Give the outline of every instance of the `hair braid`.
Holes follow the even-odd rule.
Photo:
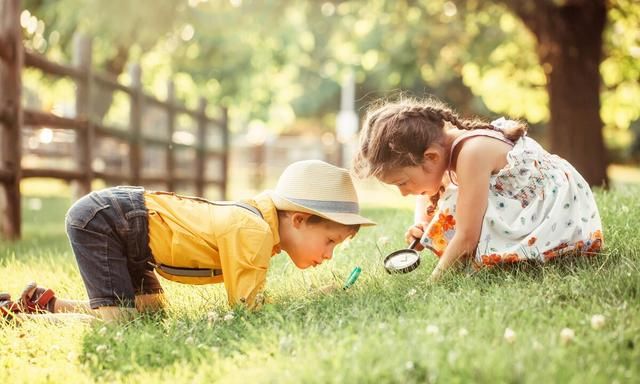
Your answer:
[[[426,210],[427,216],[431,216],[435,213],[437,206],[439,200],[441,196],[445,189],[444,185],[441,185],[438,192],[436,194],[429,196],[429,199],[431,204]]]
[[[435,99],[418,100],[412,99],[401,99],[394,102],[380,102],[370,108],[364,120],[360,138],[359,149],[352,166],[355,174],[360,177],[379,176],[389,170],[400,167],[421,165],[424,150],[434,143],[438,143],[444,135],[445,122],[464,130],[487,129],[502,132],[506,138],[515,142],[526,133],[527,128],[526,124],[519,122],[504,128],[500,128],[479,119],[467,119],[461,118],[452,110],[441,102]]]
[[[424,119],[424,121],[434,124],[442,128],[444,124],[444,120],[442,116],[439,111],[428,106],[427,105],[416,105],[412,105],[406,106],[403,110],[399,112],[399,120],[401,121],[413,118],[416,119]]]

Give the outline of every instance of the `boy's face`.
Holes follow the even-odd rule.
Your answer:
[[[309,214],[299,213],[294,213],[292,218],[293,230],[286,251],[294,263],[299,268],[304,269],[312,266],[316,266],[328,259],[332,259],[334,247],[355,234],[354,230],[346,226],[328,221],[324,221],[313,223],[308,222]]]

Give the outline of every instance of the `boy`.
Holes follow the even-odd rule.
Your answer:
[[[163,291],[154,272],[170,280],[191,284],[224,283],[230,305],[243,304],[253,309],[259,306],[271,256],[284,250],[299,269],[316,266],[331,258],[336,245],[355,235],[361,225],[375,225],[372,221],[360,216],[357,195],[348,171],[318,160],[294,162],[284,170],[274,191],[266,191],[245,202],[210,202],[200,198],[180,196],[173,193],[146,191],[139,187],[116,187],[94,192],[78,200],[68,211],[66,219],[67,231],[90,301],[57,300],[51,290],[31,284],[24,290],[18,306],[6,297],[0,304],[4,313],[76,312],[91,313],[107,321],[130,317],[138,311],[160,309],[164,302]]]

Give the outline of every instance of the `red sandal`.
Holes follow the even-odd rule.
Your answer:
[[[16,303],[12,301],[10,295],[7,293],[0,293],[0,319],[11,320],[15,319],[17,313],[22,313],[20,306]]]
[[[35,282],[31,282],[26,286],[21,295],[20,303],[22,311],[26,313],[31,313],[54,312],[56,298],[53,290],[41,287],[38,287]]]

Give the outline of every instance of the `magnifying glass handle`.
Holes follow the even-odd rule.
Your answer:
[[[418,245],[420,241],[420,239],[414,239],[410,244],[408,248],[409,249],[413,250]]]

